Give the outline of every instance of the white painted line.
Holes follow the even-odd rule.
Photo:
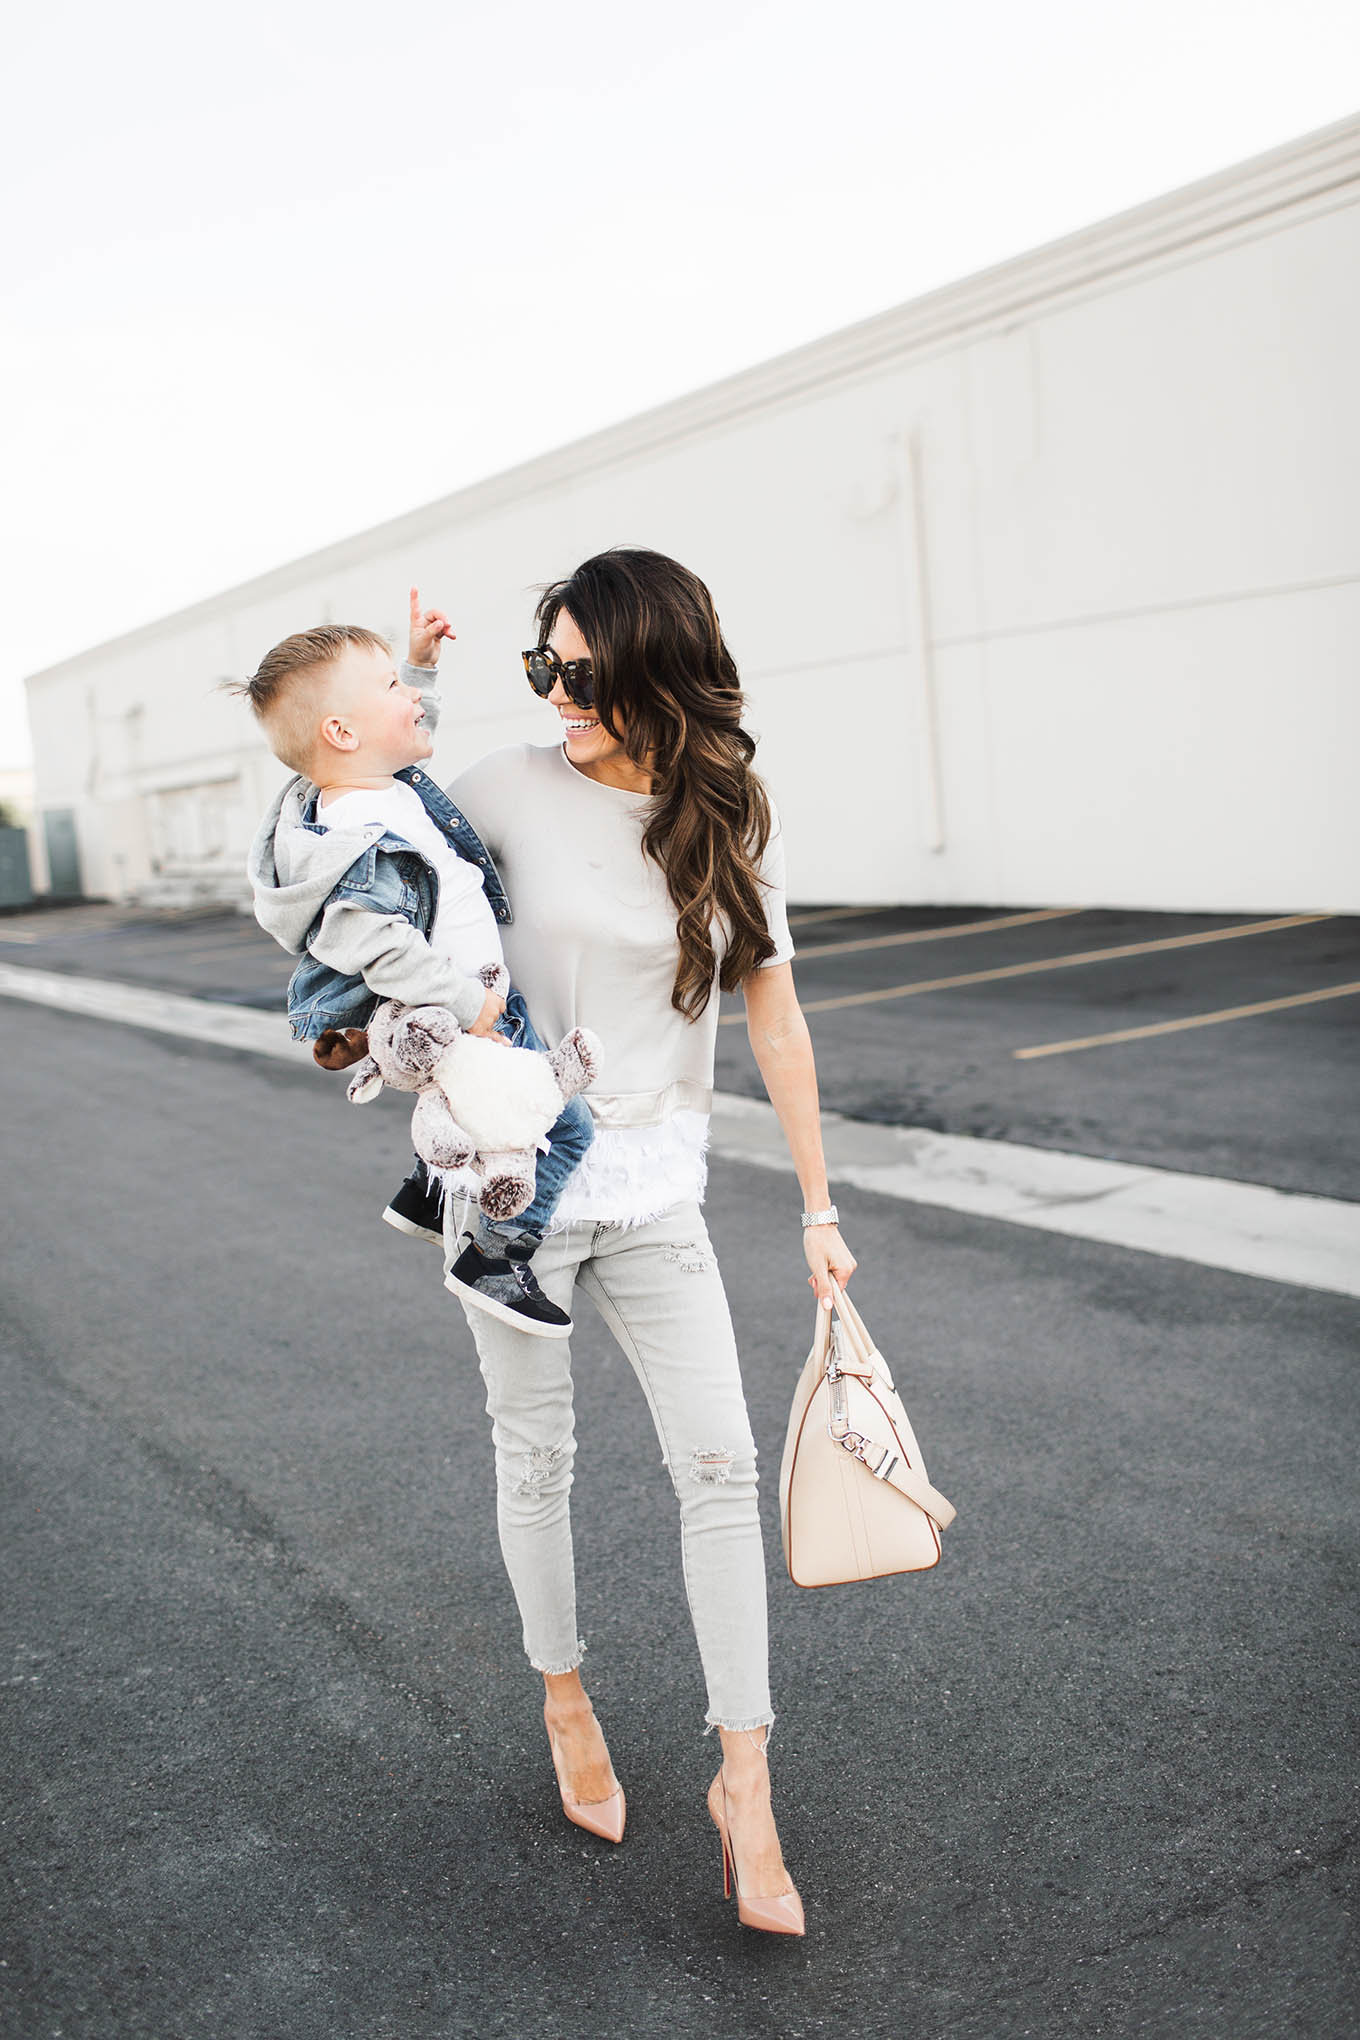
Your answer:
[[[309,1062],[309,1046],[291,1039],[286,1016],[107,980],[39,970],[0,962],[0,993],[67,1011],[273,1057],[302,1066]]]
[[[1360,1294],[1360,1204],[1015,1144],[860,1122],[825,1111],[822,1122],[830,1180],[887,1196],[1215,1267],[1258,1278],[1355,1296]],[[283,1016],[128,985],[0,963],[0,993],[89,1016],[266,1055],[309,1068],[307,1045],[292,1042]],[[721,1092],[714,1099],[711,1146],[718,1157],[793,1174],[784,1138],[770,1105]]]
[[[854,1121],[824,1111],[822,1123],[830,1180],[884,1195],[1310,1288],[1360,1296],[1360,1204],[1027,1146]],[[763,1102],[722,1094],[715,1099],[711,1146],[724,1158],[785,1170],[791,1167],[775,1113]]]

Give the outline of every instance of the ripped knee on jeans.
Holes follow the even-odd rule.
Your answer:
[[[725,1448],[696,1448],[690,1457],[689,1476],[691,1481],[701,1485],[723,1485],[730,1479],[734,1454]]]
[[[520,1497],[531,1498],[539,1494],[559,1471],[568,1455],[568,1447],[565,1441],[552,1446],[532,1448],[520,1456],[517,1478],[514,1483],[514,1493]]]
[[[706,1242],[688,1240],[665,1245],[662,1250],[663,1258],[686,1274],[704,1273],[714,1268],[716,1264],[710,1245]]]

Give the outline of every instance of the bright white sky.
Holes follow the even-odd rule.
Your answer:
[[[244,0],[210,11],[175,0],[41,0],[10,20],[0,170],[10,203],[0,242],[0,373],[7,402],[0,498],[6,568],[0,634],[0,770],[28,759],[20,675],[500,468],[1345,116],[1360,103],[1360,11],[1351,0],[698,0],[662,9],[633,0],[525,0],[498,8],[483,0]]]

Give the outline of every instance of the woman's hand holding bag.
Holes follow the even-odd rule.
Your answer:
[[[954,1520],[954,1507],[928,1482],[917,1441],[887,1366],[854,1305],[832,1280],[835,1315],[818,1304],[813,1345],[796,1390],[787,1431],[780,1476],[781,1524],[786,1561],[793,1582],[808,1587],[873,1578],[932,1567],[940,1558],[940,1532]]]
[[[803,1235],[804,1255],[810,1271],[808,1280],[826,1310],[830,1311],[835,1290],[846,1286],[857,1268],[857,1262],[842,1238],[836,1222],[808,1225],[805,1219]]]

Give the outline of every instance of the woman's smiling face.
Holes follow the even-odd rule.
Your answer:
[[[547,699],[562,719],[567,759],[589,777],[607,776],[612,779],[621,770],[633,770],[623,742],[609,733],[600,722],[596,708],[582,709],[570,701],[559,677]],[[590,658],[590,650],[575,621],[565,609],[558,614],[548,641],[551,648],[563,663]]]

